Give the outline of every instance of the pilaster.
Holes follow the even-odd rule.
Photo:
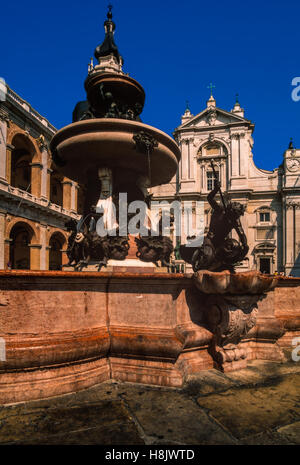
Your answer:
[[[46,249],[47,244],[46,240],[47,230],[47,225],[40,223],[40,241],[41,245],[40,252],[40,270],[48,270],[48,265]]]
[[[30,269],[33,270],[40,270],[40,264],[41,260],[40,259],[41,255],[41,251],[42,245],[40,244],[31,244],[28,246],[30,249]]]
[[[32,195],[34,195],[39,198],[41,195],[41,173],[43,168],[43,164],[36,162],[38,163],[31,163],[31,191]]]
[[[6,152],[7,134],[7,129],[9,122],[9,120],[7,116],[0,112],[0,183],[7,185],[7,156]]]
[[[5,269],[5,231],[6,213],[1,211],[0,212],[0,269]]]
[[[73,182],[68,179],[64,179],[66,180],[62,181],[63,189],[63,208],[65,208],[67,210],[71,210],[72,194],[72,186]]]

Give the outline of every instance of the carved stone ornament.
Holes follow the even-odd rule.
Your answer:
[[[300,202],[294,201],[289,201],[287,202],[286,203],[286,208],[288,209],[292,209],[294,208],[298,210],[299,208],[300,210]]]
[[[207,122],[210,126],[215,125],[216,120],[217,116],[217,113],[215,109],[210,109],[207,116]]]
[[[196,286],[202,293],[202,297],[205,301],[205,319],[209,329],[213,332],[213,336],[209,351],[214,360],[216,367],[222,371],[229,371],[246,367],[247,363],[248,350],[246,346],[242,341],[248,334],[251,329],[255,326],[258,312],[257,303],[265,297],[265,293],[273,289],[276,285],[278,281],[278,277],[265,276],[258,272],[232,273],[225,271],[218,273],[205,270],[194,273],[194,282]]]
[[[207,316],[207,322],[210,329],[214,334],[211,346],[210,351],[218,368],[226,372],[229,367],[232,369],[235,363],[239,361],[239,367],[246,366],[246,362],[248,351],[241,343],[241,341],[255,325],[258,311],[257,306],[258,296],[252,295],[246,295],[242,296],[238,295],[227,295],[225,296],[211,296],[206,300]]]
[[[141,131],[135,135],[134,134],[133,139],[136,145],[136,149],[142,152],[143,153],[152,153],[155,147],[158,147],[158,142],[153,138],[151,134],[144,132],[146,131]]]
[[[9,127],[9,124],[11,120],[10,120],[8,115],[5,112],[1,111],[0,112],[0,121],[2,121],[6,122]]]
[[[41,134],[36,140],[41,151],[42,150],[45,148],[47,148],[47,145],[44,135]]]

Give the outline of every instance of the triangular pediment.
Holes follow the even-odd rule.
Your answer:
[[[234,113],[228,112],[222,109],[215,107],[208,107],[200,113],[192,117],[188,120],[182,123],[177,129],[195,128],[210,127],[214,127],[228,125],[245,124],[249,125],[252,124],[250,120],[245,119],[245,118]]]

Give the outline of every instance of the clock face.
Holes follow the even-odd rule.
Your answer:
[[[300,168],[300,161],[297,159],[289,159],[287,160],[286,161],[286,165],[288,170],[291,171],[298,171]]]

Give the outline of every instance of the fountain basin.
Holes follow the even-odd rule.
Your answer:
[[[175,141],[165,133],[151,126],[136,121],[108,118],[101,118],[81,121],[68,125],[56,133],[51,142],[50,146],[51,152],[55,151],[64,164],[63,171],[66,176],[80,183],[85,183],[87,179],[87,170],[105,166],[112,169],[125,170],[130,170],[142,175],[148,175],[148,157],[146,153],[142,153],[137,149],[133,136],[143,131],[152,136],[159,143],[150,155],[151,187],[168,182],[172,179],[176,172],[180,158],[180,150]]]
[[[195,273],[193,277],[196,287],[202,292],[206,294],[231,294],[235,295],[244,294],[262,294],[271,290],[277,285],[279,277],[264,275],[257,271],[244,272],[238,273],[230,273],[229,271],[215,272],[206,270],[202,270]]]
[[[29,271],[0,271],[0,404],[37,399],[77,391],[110,379],[156,385],[177,387],[182,385],[186,377],[214,367],[214,361],[209,349],[213,343],[216,334],[207,326],[206,315],[211,307],[204,294],[196,289],[191,275],[159,273],[136,273]],[[300,336],[300,279],[279,279],[278,286],[257,303],[256,324],[243,339],[235,352],[230,348],[228,354],[248,351],[247,360],[257,359],[283,361],[280,347],[292,347],[291,340]],[[241,315],[241,310],[230,307],[231,314]],[[243,324],[243,318],[236,321]]]

